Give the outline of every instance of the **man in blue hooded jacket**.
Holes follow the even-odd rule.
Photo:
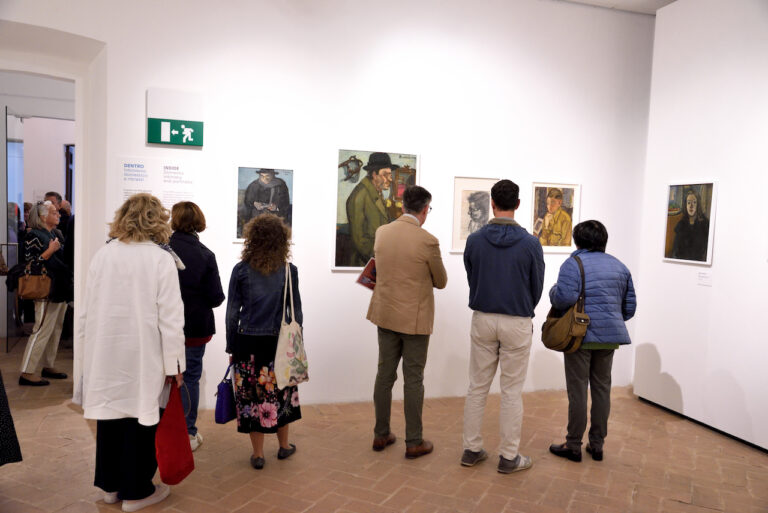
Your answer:
[[[530,234],[513,219],[519,204],[519,187],[511,180],[500,180],[491,189],[491,204],[494,216],[487,225],[468,237],[464,253],[464,262],[470,289],[469,306],[472,311],[469,387],[465,403],[462,466],[472,466],[488,457],[482,446],[481,425],[487,395],[498,365],[500,369],[501,403],[500,411],[500,457],[497,470],[501,473],[509,473],[527,469],[532,465],[531,458],[518,453],[523,413],[521,394],[526,375],[532,339],[534,310],[542,294],[545,267],[542,248],[537,238]]]

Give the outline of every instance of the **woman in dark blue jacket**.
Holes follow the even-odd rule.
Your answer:
[[[585,312],[590,316],[590,323],[580,349],[572,354],[563,354],[569,405],[566,443],[550,445],[550,452],[573,461],[582,461],[581,445],[587,422],[587,387],[591,388],[591,423],[586,450],[596,462],[603,459],[603,443],[607,433],[607,424],[610,408],[611,369],[614,351],[620,346],[631,343],[625,322],[634,316],[636,305],[636,299],[631,275],[626,266],[613,256],[605,253],[608,236],[606,228],[599,221],[591,220],[580,223],[574,228],[573,235],[577,250],[561,266],[557,282],[550,291],[550,300],[555,309],[566,310],[576,303],[581,291],[581,274],[574,256],[579,256],[583,264],[585,279]]]
[[[196,450],[203,440],[196,427],[199,399],[199,384],[206,345],[215,333],[213,309],[225,300],[215,256],[209,249],[200,242],[198,234],[207,228],[205,218],[199,206],[192,202],[184,201],[175,204],[172,208],[172,217],[171,226],[174,231],[168,243],[186,267],[178,272],[182,299],[184,304],[186,369],[183,375],[189,394],[181,393],[184,410],[189,412],[185,418],[192,451]]]
[[[250,461],[253,468],[262,469],[265,463],[263,447],[265,433],[277,433],[280,448],[277,455],[278,459],[284,459],[296,452],[296,446],[288,443],[288,424],[301,418],[297,386],[277,389],[274,368],[275,355],[282,316],[286,267],[290,246],[290,229],[274,214],[262,214],[248,222],[243,230],[245,239],[241,262],[235,265],[230,280],[226,318],[227,351],[234,365],[235,395],[238,431],[250,435],[253,451]],[[292,315],[301,326],[303,320],[298,284],[297,268],[291,264],[290,268],[295,311],[285,315],[287,320]]]

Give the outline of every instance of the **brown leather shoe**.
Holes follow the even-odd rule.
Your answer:
[[[405,457],[409,459],[413,459],[431,453],[433,450],[433,444],[427,440],[423,440],[421,444],[417,446],[407,447],[406,450]]]
[[[390,432],[387,436],[384,437],[374,438],[373,442],[372,447],[374,451],[380,451],[384,450],[388,446],[394,444],[396,440],[396,436]]]

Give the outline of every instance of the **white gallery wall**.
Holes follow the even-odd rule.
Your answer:
[[[33,202],[43,199],[47,191],[57,191],[64,197],[66,188],[66,168],[65,145],[74,144],[75,140],[75,125],[74,121],[45,118],[28,118],[23,120],[24,152],[24,201]]]
[[[425,377],[426,396],[460,396],[466,392],[470,313],[461,255],[449,254],[454,176],[511,178],[521,186],[520,224],[530,229],[532,182],[576,183],[582,186],[581,217],[602,219],[610,233],[608,250],[636,271],[640,246],[637,234],[644,219],[635,199],[643,185],[654,17],[547,0],[494,1],[354,2],[341,1],[220,3],[140,0],[129,5],[81,0],[70,2],[5,0],[0,8],[0,20],[57,30],[105,44],[88,68],[76,72],[79,138],[91,162],[77,171],[83,178],[77,230],[84,234],[77,271],[79,288],[89,260],[105,237],[105,224],[121,200],[116,162],[123,156],[180,160],[198,171],[196,201],[206,214],[209,228],[200,237],[217,256],[225,289],[241,248],[235,241],[238,166],[294,169],[293,259],[299,268],[311,381],[300,388],[304,403],[371,400],[377,360],[376,328],[365,319],[370,292],[354,283],[355,274],[331,271],[334,247],[338,149],[373,150],[419,154],[419,183],[433,193],[433,210],[424,227],[439,238],[450,280],[445,290],[436,292],[436,320]],[[200,149],[146,146],[145,94],[149,87],[199,92],[204,99],[205,145]],[[536,311],[534,343],[525,389],[565,388],[561,356],[544,350],[537,338],[549,305],[545,296]],[[201,407],[213,407],[215,386],[225,371],[223,307],[216,310],[217,334],[207,348]],[[614,385],[631,384],[634,363],[633,348],[621,348],[614,362]],[[553,282],[565,255],[547,254],[546,290]],[[0,52],[0,63],[24,61]],[[637,284],[641,308],[646,287]],[[394,397],[403,396],[398,383]]]
[[[768,336],[761,326],[768,306],[768,242],[761,221],[765,215],[761,197],[768,186],[768,3],[763,0],[679,0],[657,12],[654,52],[647,167],[641,205],[644,220],[640,234],[641,307],[635,323],[636,366],[635,371],[635,393],[657,403],[764,448],[768,448],[768,377],[765,352]],[[714,181],[718,189],[714,234],[714,252],[711,267],[662,262],[669,183],[698,183]],[[699,285],[699,273],[709,274],[711,285]]]

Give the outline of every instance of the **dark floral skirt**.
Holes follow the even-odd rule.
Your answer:
[[[274,356],[278,337],[248,337],[240,335],[237,342],[240,348],[250,345],[254,350],[244,352],[238,351],[234,356],[235,401],[237,409],[238,432],[248,433],[253,432],[276,433],[277,429],[301,418],[298,390],[297,385],[278,390],[274,370]],[[244,344],[248,338],[249,344]]]

